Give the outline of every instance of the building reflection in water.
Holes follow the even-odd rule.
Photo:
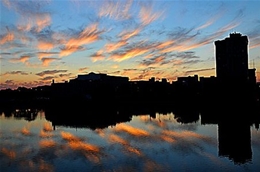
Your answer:
[[[245,103],[243,107],[234,105],[228,107],[216,109],[213,111],[208,108],[203,110],[201,114],[201,124],[218,124],[218,155],[223,157],[227,157],[231,160],[236,164],[243,164],[252,161],[251,137],[251,128],[255,123],[256,129],[259,124],[260,120],[259,116],[260,116],[259,110],[253,106],[249,105]]]
[[[241,164],[245,163],[252,160],[251,139],[250,124],[247,122],[241,122],[243,121],[237,122],[235,121],[231,123],[229,122],[224,121],[220,121],[218,124],[218,140],[219,156],[223,156],[227,157],[236,163]]]
[[[122,109],[112,108],[88,109],[72,107],[61,107],[57,108],[45,109],[45,118],[52,123],[53,128],[60,126],[82,128],[89,128],[93,130],[102,128],[106,128],[110,126],[114,126],[119,123],[131,121],[133,115],[150,114],[150,118],[156,118],[156,114],[167,114],[168,112],[172,112],[177,122],[185,124],[200,121],[202,125],[209,124],[218,125],[218,156],[223,157],[227,157],[236,164],[243,164],[252,161],[251,136],[251,130],[250,128],[252,125],[259,126],[260,118],[259,119],[260,113],[252,108],[244,107],[241,111],[241,107],[239,110],[234,107],[213,109],[213,107],[209,107],[198,110],[198,108],[188,108],[186,107],[166,109],[162,108],[157,110],[156,109],[142,108],[120,108]],[[27,120],[34,120],[37,110],[26,110],[8,110],[4,113],[8,116],[11,116],[7,114],[13,114],[14,117],[20,119],[22,115]]]

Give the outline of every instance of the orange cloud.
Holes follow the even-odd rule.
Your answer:
[[[62,131],[61,133],[61,137],[66,140],[69,141],[76,142],[80,142],[81,140],[81,139],[68,132],[66,132]]]
[[[10,59],[10,62],[15,62],[13,63],[20,62],[24,63],[28,62],[28,61],[30,57],[31,56],[21,56],[20,58]]]
[[[115,127],[115,131],[122,131],[130,134],[136,136],[147,136],[150,134],[146,131],[141,129],[135,128],[129,125],[125,124],[120,124]]]
[[[10,42],[14,40],[14,34],[9,32],[4,36],[2,36],[4,37],[0,39],[0,45],[2,45],[8,42]]]
[[[105,59],[105,55],[104,57],[102,53],[104,52],[100,50],[101,51],[96,52],[96,53],[91,55],[91,58],[92,62],[101,61]]]
[[[158,19],[160,17],[161,17],[164,12],[159,12],[161,13],[155,12],[152,10],[152,6],[142,6],[140,11],[139,13],[139,17],[142,24],[143,25],[147,25]]]
[[[29,61],[27,60],[31,57],[29,56],[21,56],[19,60],[24,63],[27,61]]]
[[[65,45],[66,48],[77,47],[79,47],[83,45],[91,43],[98,40],[99,38],[100,31],[99,33],[98,28],[98,24],[93,24],[89,26],[84,29],[77,37],[73,38],[70,39]]]
[[[39,59],[41,60],[42,58],[47,57],[48,57],[58,54],[57,52],[38,52],[37,54]]]
[[[43,160],[41,158],[40,163],[38,168],[40,169],[34,171],[43,171],[54,172],[55,170],[53,169],[55,169],[52,165],[47,163]]]
[[[15,75],[20,75],[18,74],[23,75],[30,75],[26,72],[22,71],[9,71],[11,72],[6,72],[0,75],[0,76],[4,76]]]
[[[31,134],[29,130],[28,129],[24,127],[21,131],[22,134],[27,136]]]
[[[161,49],[162,49],[169,46],[173,45],[175,42],[174,40],[169,40],[158,44],[156,47],[156,48]]]
[[[130,152],[140,156],[141,155],[143,154],[137,149],[133,147],[129,146],[127,146],[126,149]]]
[[[110,136],[109,134],[109,139],[108,137],[109,141],[118,143],[122,144],[126,144],[124,145],[128,144],[128,142],[120,137],[116,135],[112,134]]]
[[[39,48],[37,49],[44,50],[50,50],[54,48],[54,44],[50,42],[39,41],[37,47]]]
[[[111,52],[116,50],[120,48],[125,45],[127,45],[127,42],[125,40],[121,40],[121,41],[114,43],[109,43],[105,45],[106,51],[107,52]]]
[[[86,143],[79,141],[81,142],[69,142],[69,146],[73,149],[86,151],[99,152],[99,147],[97,147],[97,146]]]
[[[47,132],[53,131],[52,125],[48,122],[45,122],[43,126],[43,130]]]
[[[162,139],[167,138],[169,136],[171,136],[175,138],[179,138],[192,139],[194,138],[206,140],[208,139],[207,137],[194,132],[185,130],[180,132],[165,130],[163,131],[162,132]]]
[[[27,23],[23,23],[22,25],[18,24],[17,27],[18,30],[21,31],[30,31],[30,30],[33,26],[32,21],[27,21]]]
[[[43,130],[41,130],[39,135],[41,136],[39,137],[51,137],[53,134],[49,132],[47,132]]]
[[[99,147],[97,147],[97,146],[86,143],[85,143],[79,138],[70,133],[62,131],[61,134],[62,138],[68,141],[70,143],[68,143],[70,147],[71,148],[77,150],[90,151],[95,152],[99,152]]]
[[[96,129],[95,131],[99,136],[104,138],[105,136],[105,132],[101,129]]]
[[[260,42],[252,42],[254,43],[251,42],[249,46],[250,50],[251,49],[255,48],[260,47]],[[259,41],[260,41],[260,40],[259,39]]]
[[[51,62],[57,59],[55,58],[42,58],[41,60],[44,67],[47,67],[49,64]]]
[[[66,47],[61,50],[59,54],[60,57],[67,56],[75,52],[84,50],[84,48],[80,46],[71,46],[73,47],[69,46],[71,47]]]
[[[124,146],[124,149],[129,152],[133,153],[139,156],[142,155],[141,151],[140,151],[137,149],[133,147],[129,144],[129,142],[122,138],[114,134],[110,134],[112,135],[109,135],[108,139],[109,141],[114,143],[118,143]],[[140,129],[135,129],[135,131],[134,132],[130,132],[135,135],[138,133],[139,136],[140,132]],[[134,129],[130,128],[131,131],[134,131],[132,130]],[[129,129],[128,127],[127,131]],[[143,135],[143,134],[144,133],[140,134]]]
[[[17,25],[18,30],[25,31],[30,31],[33,27],[35,31],[38,32],[42,31],[43,29],[51,24],[51,17],[49,13],[37,13],[35,14],[24,14],[26,15],[22,17],[22,19],[18,25],[18,27]]]
[[[120,36],[123,41],[121,44],[123,44],[125,40],[131,39],[130,38],[135,36],[139,34],[141,30],[142,29],[138,28],[132,31],[123,31],[123,32],[119,34],[119,38]]]
[[[173,138],[168,136],[162,135],[160,138],[165,141],[171,143],[175,142],[176,140]]]
[[[2,147],[1,152],[9,158],[11,159],[15,159],[16,157],[16,153],[14,151],[6,149],[7,148],[3,148]]]
[[[54,147],[56,144],[56,142],[52,140],[41,140],[39,143],[40,147],[43,148],[47,148]]]
[[[147,171],[145,172],[152,171],[169,171],[169,169],[167,167],[163,166],[152,160],[148,159],[146,159],[143,166],[143,171]]]
[[[38,14],[40,15],[36,15],[36,27],[37,25],[36,31],[39,32],[44,28],[47,26],[49,26],[51,23],[51,18],[49,14]]]
[[[118,62],[126,60],[137,56],[142,55],[150,51],[149,49],[143,48],[132,48],[134,49],[130,49],[123,53],[119,54],[116,53],[111,55],[110,58],[111,59],[115,61],[119,61]]]

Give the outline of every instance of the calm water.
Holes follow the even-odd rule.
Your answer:
[[[26,116],[18,110],[8,115],[3,112],[0,118],[0,164],[1,172],[15,171],[60,171],[64,172],[81,171],[165,171],[254,171],[260,171],[260,131],[256,129],[255,124],[246,124],[234,122],[221,122],[217,123],[212,120],[205,119],[200,115],[190,120],[181,119],[173,113],[165,113],[167,114],[156,113],[152,115],[148,114],[133,114],[121,120],[115,121],[111,120],[110,123],[102,122],[103,117],[96,116],[102,124],[94,123],[90,121],[94,119],[83,117],[77,120],[63,119],[62,114],[55,118],[48,117],[47,111],[41,110],[33,110],[27,109]],[[118,116],[123,115],[119,113]]]

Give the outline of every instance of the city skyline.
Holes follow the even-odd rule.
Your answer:
[[[260,69],[260,21],[258,17],[260,13],[257,7],[260,3],[256,1],[246,1],[230,2],[216,1],[212,2],[206,1],[76,1],[63,1],[62,5],[57,1],[42,1],[38,2],[26,1],[15,1],[3,0],[1,4],[0,38],[1,52],[0,56],[1,64],[1,84],[0,89],[10,88],[14,89],[20,86],[31,87],[42,85],[50,85],[53,78],[56,82],[63,82],[77,77],[78,74],[86,74],[91,72],[128,77],[132,80],[147,80],[152,77],[160,78],[166,78],[170,81],[175,81],[178,77],[194,75],[205,76],[215,76],[215,50],[214,41],[226,38],[232,32],[237,32],[248,37],[248,67]],[[256,70],[257,81],[260,82],[260,73]]]

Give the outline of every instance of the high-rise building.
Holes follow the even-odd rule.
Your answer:
[[[223,82],[234,81],[239,82],[243,82],[247,81],[248,77],[248,40],[247,36],[243,36],[239,33],[234,32],[236,33],[231,33],[228,37],[223,40],[219,40],[215,41],[216,71],[216,75],[219,80]]]

